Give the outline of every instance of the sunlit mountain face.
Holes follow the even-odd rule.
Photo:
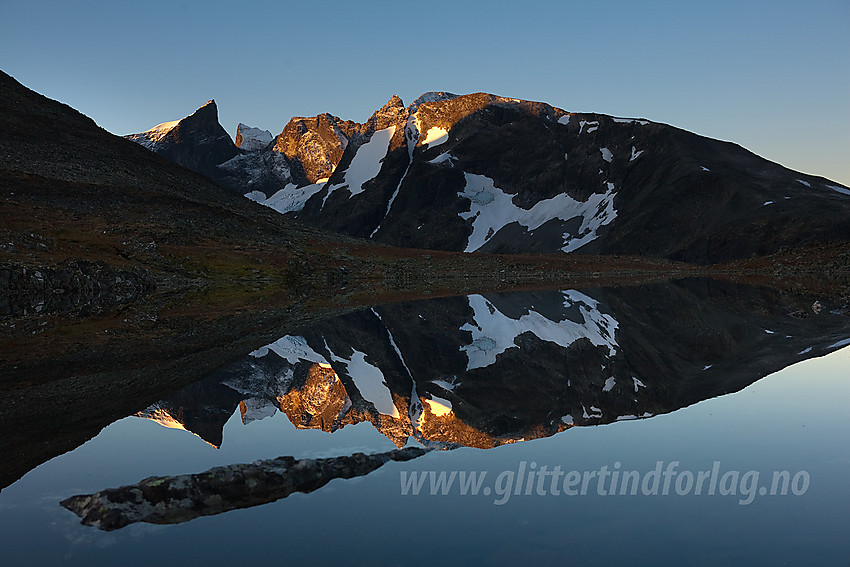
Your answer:
[[[434,448],[472,447],[485,448],[553,435],[568,428],[647,418],[741,389],[764,376],[809,357],[822,355],[850,343],[850,323],[845,306],[765,289],[694,279],[640,287],[485,294],[381,306],[338,317],[285,335],[203,381],[175,393],[137,415],[161,421],[166,414],[216,447],[222,443],[222,427],[238,408],[244,424],[283,412],[295,426],[332,432],[366,420],[399,447],[413,442]]]

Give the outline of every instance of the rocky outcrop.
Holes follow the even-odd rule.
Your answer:
[[[156,286],[154,277],[144,269],[120,270],[102,263],[82,260],[72,260],[53,267],[30,268],[13,265],[0,265],[0,316],[17,316],[63,312],[85,317],[110,310],[120,305],[136,301],[155,290]]]
[[[312,184],[321,179],[327,179],[334,170],[350,140],[357,133],[358,125],[349,121],[344,121],[327,113],[312,117],[300,117],[292,118],[280,134],[275,138],[273,150],[287,157],[292,165],[292,180],[296,186]]]
[[[297,428],[333,431],[339,428],[347,410],[352,406],[344,386],[335,372],[329,367],[313,363],[302,380],[298,380],[287,393],[277,398],[278,407]]]
[[[331,458],[297,460],[290,456],[244,464],[217,467],[202,473],[165,477],[149,477],[134,485],[105,490],[91,495],[77,495],[62,501],[61,505],[79,516],[82,524],[96,527],[105,531],[112,531],[137,522],[157,524],[177,524],[197,518],[268,503],[285,498],[294,492],[311,493],[335,479],[348,479],[366,475],[387,463],[408,461],[426,454],[427,450],[411,447],[404,449],[369,455],[361,453]]]

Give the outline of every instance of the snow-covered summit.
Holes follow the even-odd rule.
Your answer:
[[[156,145],[181,121],[175,120],[159,124],[144,132],[130,135],[127,138],[140,144],[148,149],[153,150]]]
[[[271,143],[273,136],[270,131],[252,127],[240,122],[237,127],[235,142],[236,146],[244,150],[249,151],[261,150]]]
[[[430,91],[424,93],[414,100],[408,107],[411,113],[415,113],[420,105],[429,102],[435,102],[449,100],[456,98],[461,95],[458,95],[451,93],[439,91]]]

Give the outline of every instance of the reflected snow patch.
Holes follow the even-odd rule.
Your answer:
[[[513,319],[503,314],[481,295],[468,296],[469,304],[473,311],[473,324],[465,323],[459,330],[471,332],[472,338],[471,342],[459,349],[467,354],[468,362],[467,370],[486,367],[496,362],[497,357],[509,349],[518,347],[515,342],[517,337],[524,333],[530,332],[543,341],[554,343],[567,348],[579,339],[588,339],[594,346],[607,346],[610,356],[616,355],[617,349],[615,334],[618,323],[612,316],[601,312],[598,303],[593,299],[577,291],[571,290],[562,292],[565,307],[577,306],[583,322],[578,323],[568,319],[559,322],[553,321],[533,310],[517,319]]]

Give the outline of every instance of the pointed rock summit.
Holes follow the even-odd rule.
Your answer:
[[[219,176],[218,165],[234,157],[239,151],[228,134],[219,123],[217,107],[214,100],[210,100],[189,116],[178,121],[161,124],[146,132],[127,136],[127,138],[140,143],[153,151],[182,166],[207,176],[216,181]]]
[[[394,94],[388,102],[380,109],[373,113],[367,122],[368,127],[372,130],[381,130],[389,127],[401,120],[406,118],[407,111],[401,98]]]

